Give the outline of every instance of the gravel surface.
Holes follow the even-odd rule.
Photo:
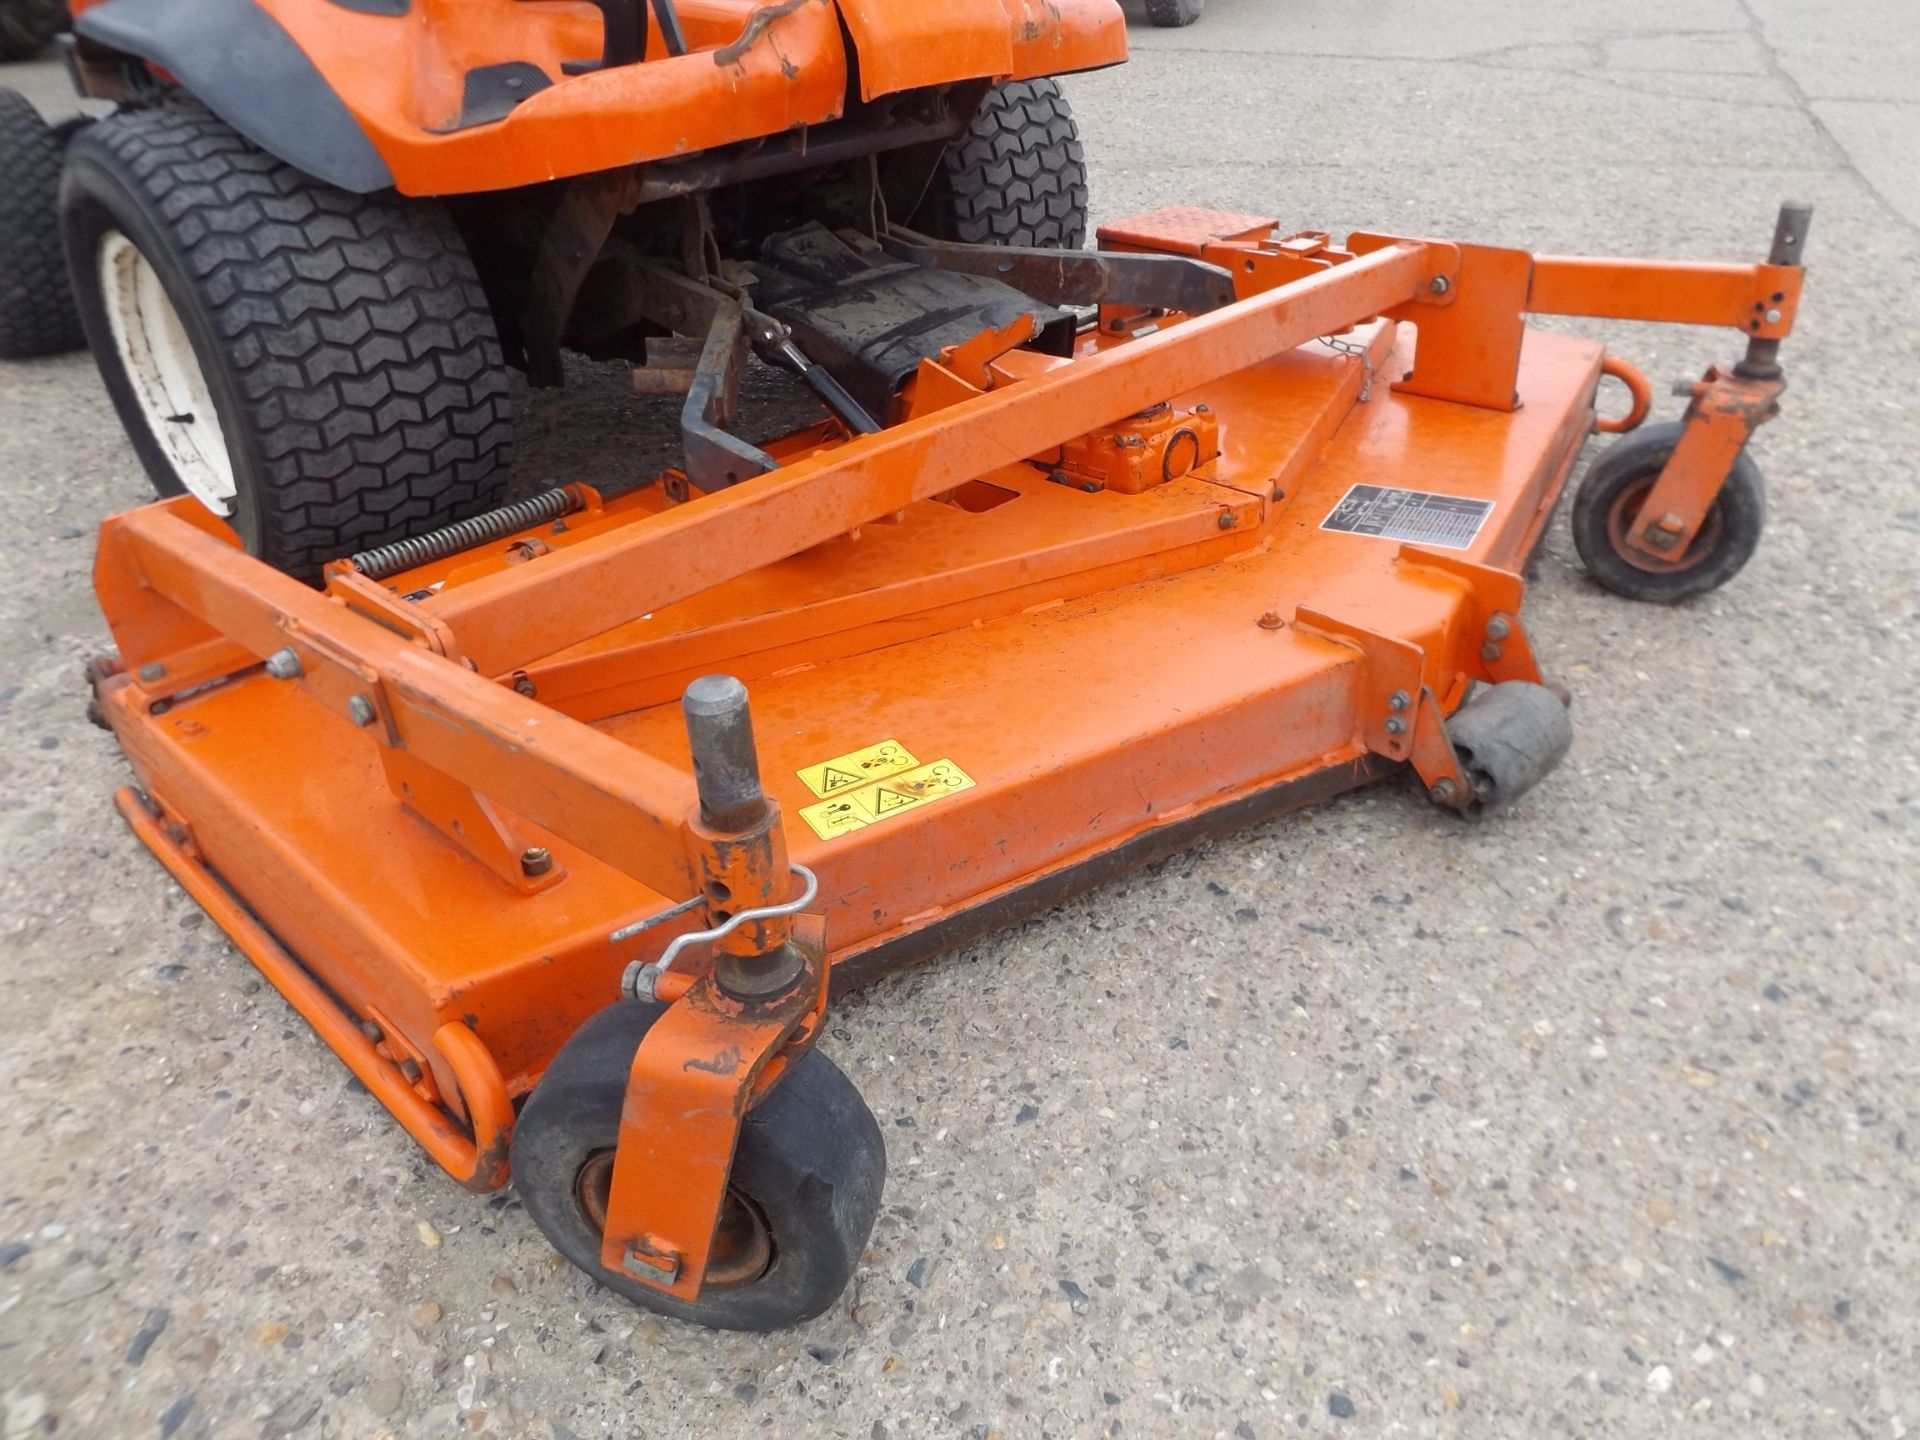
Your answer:
[[[1451,0],[1217,0],[1192,31],[1135,30],[1136,64],[1069,83],[1089,144],[1100,219],[1177,200],[1267,212],[1301,228],[1408,230],[1553,250],[1735,258],[1762,253],[1780,199],[1817,202],[1811,281],[1785,415],[1755,447],[1773,485],[1770,532],[1749,571],[1716,597],[1670,612],[1611,600],[1581,576],[1562,525],[1548,537],[1530,603],[1541,662],[1576,693],[1576,752],[1549,785],[1494,824],[1460,827],[1395,782],[1190,853],[839,1005],[824,1042],[880,1116],[892,1154],[885,1210],[851,1294],[822,1320],[776,1337],[721,1336],[649,1319],[562,1266],[510,1195],[470,1197],[442,1177],[122,829],[108,802],[126,772],[110,740],[84,723],[80,663],[105,645],[87,582],[97,517],[143,499],[143,481],[85,357],[0,367],[0,846],[9,862],[0,881],[0,1433],[17,1436],[1146,1436],[1899,1437],[1920,1428],[1920,761],[1920,565],[1919,416],[1905,387],[1920,357],[1920,18],[1908,0]],[[634,464],[625,426],[663,423],[601,371],[564,399],[531,402],[521,480],[619,476]],[[1729,336],[1608,329],[1659,385],[1735,353]],[[66,105],[50,61],[6,71],[50,106]]]

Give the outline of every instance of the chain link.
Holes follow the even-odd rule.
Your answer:
[[[1335,336],[1320,336],[1316,342],[1337,353],[1358,358],[1363,366],[1363,382],[1357,398],[1360,403],[1370,401],[1375,377],[1375,370],[1368,347],[1341,340]]]

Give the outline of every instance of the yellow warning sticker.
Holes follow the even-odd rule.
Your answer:
[[[820,838],[829,840],[974,787],[975,782],[952,761],[943,759],[885,779],[841,791],[799,812]]]
[[[865,748],[797,771],[798,778],[817,796],[823,798],[913,769],[919,765],[918,760],[896,741],[886,740]]]

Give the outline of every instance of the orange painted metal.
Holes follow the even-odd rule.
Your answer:
[[[1115,0],[947,0],[940,5],[863,0],[676,0],[690,51],[670,57],[650,16],[648,60],[574,75],[568,64],[597,60],[603,47],[600,13],[583,0],[416,0],[399,15],[304,0],[254,0],[283,27],[326,78],[384,159],[404,195],[440,195],[497,190],[684,156],[827,123],[844,115],[856,67],[863,99],[923,86],[1048,75],[1118,63],[1127,57],[1124,19]],[[536,67],[550,82],[491,123],[461,127],[463,97],[469,71],[514,62]],[[858,54],[848,52],[844,17]],[[78,11],[101,0],[77,0]]]
[[[1634,562],[1653,569],[1682,565],[1732,467],[1757,427],[1774,417],[1785,382],[1780,377],[1748,377],[1714,368],[1694,388],[1680,441],[1631,522],[1627,542],[1637,553]]]
[[[615,996],[624,970],[746,904],[792,895],[789,861],[819,876],[815,914],[740,928],[666,979],[658,995],[673,1004],[635,1056],[609,1200],[604,1261],[682,1298],[698,1295],[741,1119],[819,1032],[828,968],[863,977],[911,947],[1087,882],[1206,818],[1333,792],[1405,761],[1439,797],[1467,793],[1444,728],[1474,682],[1537,678],[1518,578],[1588,433],[1606,357],[1595,343],[1509,323],[1540,300],[1544,261],[1487,248],[1366,236],[1348,249],[1186,212],[1117,229],[1140,249],[1168,239],[1239,264],[1244,298],[1208,316],[1141,316],[1084,334],[1072,359],[961,347],[970,378],[924,368],[907,418],[873,437],[820,426],[774,445],[776,472],[683,504],[656,487],[375,585],[336,566],[322,595],[245,558],[192,501],[170,500],[108,521],[95,581],[124,664],[95,672],[100,703],[147,795],[128,821],[360,1073],[431,1150],[467,1183],[494,1183],[511,1108],[581,1021]],[[739,834],[700,821],[678,693],[692,675],[722,670],[749,677],[767,810]],[[1178,478],[1086,490],[1050,479],[1067,449],[1158,404],[1211,422],[1217,441]],[[903,790],[853,825],[820,824],[807,775],[835,757],[884,744],[965,783]],[[1326,524],[1358,484],[1485,502],[1481,526],[1444,544],[1411,545]],[[1545,300],[1644,309],[1627,269],[1556,262]],[[791,944],[807,957],[790,989],[766,1001],[734,999],[723,977]],[[1715,372],[1695,399],[1703,435],[1766,397]],[[1437,393],[1371,382],[1411,370],[1438,374]],[[258,662],[286,650],[301,673],[275,681]],[[510,863],[531,847],[551,861],[538,875]],[[697,898],[699,906],[653,929],[633,928]],[[378,1024],[389,1054],[374,1050],[355,1022]]]
[[[827,965],[822,928],[816,920],[799,936],[806,967],[790,990],[772,1000],[747,1004],[729,997],[711,976],[696,979],[649,1032],[635,1056],[623,1108],[600,1261],[613,1272],[630,1274],[686,1301],[698,1298],[742,1123],[752,1103],[778,1078],[768,1068],[790,1064],[812,1041],[827,1000]]]
[[[114,797],[121,816],[187,892],[211,917],[424,1149],[453,1178],[467,1188],[484,1192],[503,1186],[508,1177],[507,1145],[514,1119],[513,1106],[498,1069],[483,1042],[465,1025],[449,1021],[433,1032],[431,1046],[454,1080],[452,1115],[446,1111],[432,1082],[406,1074],[383,1049],[387,1038],[356,1023],[203,862],[182,826],[164,825],[146,796],[124,787]]]
[[[937,4],[901,4],[896,0],[838,0],[838,8],[858,51],[862,98],[869,99],[962,78],[1002,77],[1027,78],[1118,64],[1126,58],[1126,32],[1112,0],[943,0]]]
[[[1621,381],[1629,390],[1630,404],[1627,414],[1619,417],[1598,417],[1594,427],[1598,433],[1617,434],[1632,431],[1644,423],[1651,411],[1653,397],[1651,384],[1639,369],[1621,357],[1609,355],[1603,363],[1603,374]]]
[[[1269,359],[1318,335],[1346,328],[1424,291],[1431,270],[1426,248],[1411,244],[1392,247],[1218,312],[1186,321],[1127,344],[1098,350],[1038,381],[1012,384],[687,503],[642,525],[598,535],[517,570],[494,573],[421,601],[423,610],[449,625],[482,673],[500,674],[750,570],[823,542],[999,467],[1011,465],[1138,411],[1142,397],[1177,395]]]

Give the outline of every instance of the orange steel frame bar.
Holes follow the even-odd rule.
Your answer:
[[[125,668],[99,678],[103,709],[131,750],[173,703],[232,679],[268,656],[307,698],[368,733],[397,792],[467,853],[506,869],[524,821],[665,898],[705,893],[708,913],[780,902],[791,894],[783,821],[776,803],[727,826],[702,814],[688,773],[501,683],[524,666],[1139,411],[1267,364],[1305,342],[1384,318],[1413,320],[1422,338],[1410,391],[1511,411],[1527,310],[1733,326],[1768,341],[1788,333],[1799,293],[1799,268],[1548,259],[1437,241],[1355,236],[1352,254],[1253,234],[1209,241],[1208,256],[1234,261],[1243,297],[1228,307],[1053,365],[1006,373],[1006,384],[873,435],[818,449],[772,473],[398,606],[389,592],[337,567],[323,595],[235,554],[230,538],[186,501],[169,501],[110,520],[103,531],[96,580]],[[743,1002],[706,968],[665,976],[659,998],[677,1002],[637,1054],[622,1127],[602,1260],[682,1298],[697,1297],[742,1116],[814,1037],[825,1006],[828,954],[818,921],[778,919],[742,928],[719,949],[747,960],[780,952],[799,956],[784,991]],[[1314,655],[1348,657],[1296,680],[1302,722],[1323,722],[1340,671],[1365,674],[1369,697],[1347,783],[1363,778],[1372,760],[1411,762],[1438,797],[1465,788],[1441,722],[1472,679],[1538,678],[1519,618],[1520,582],[1498,567],[1409,547],[1397,563],[1444,592],[1473,598],[1465,617],[1438,621],[1441,653],[1303,605],[1291,622]],[[466,1025],[443,1025],[406,1075],[404,1036],[368,1040],[266,928],[215,878],[190,814],[168,824],[130,797],[121,806],[132,826],[444,1166],[467,1184],[500,1184],[511,1111],[499,1070]],[[1580,439],[1562,426],[1531,485],[1538,513],[1511,537],[1516,556],[1533,545]],[[1699,461],[1716,491],[1739,447],[1724,447]],[[1710,371],[1699,395],[1720,404],[1742,385]],[[1390,344],[1391,326],[1376,326],[1367,348]],[[443,1107],[466,1120],[468,1139],[443,1119]],[[536,894],[550,877],[523,877],[522,893]]]

